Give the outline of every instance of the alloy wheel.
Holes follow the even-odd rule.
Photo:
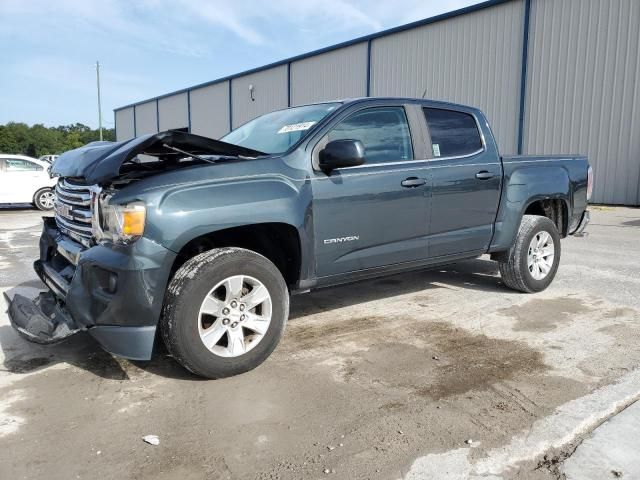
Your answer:
[[[549,273],[553,266],[555,254],[554,242],[552,237],[547,231],[542,231],[534,235],[530,243],[528,250],[527,265],[530,273],[535,280],[543,280]]]
[[[236,275],[224,279],[212,288],[203,301],[199,310],[198,327],[201,341],[212,353],[224,357],[235,357],[245,354],[256,346],[264,337],[270,325],[272,313],[272,300],[269,292],[264,284],[255,278],[244,275]]]

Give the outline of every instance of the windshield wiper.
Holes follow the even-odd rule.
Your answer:
[[[196,159],[209,163],[216,163],[216,161],[211,159],[206,158],[175,147],[167,145],[168,144],[163,144],[163,147],[177,152]]]

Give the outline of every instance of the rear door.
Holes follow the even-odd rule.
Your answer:
[[[427,258],[428,196],[428,161],[423,157],[424,148],[414,148],[407,109],[402,105],[366,106],[350,111],[335,122],[314,148],[314,158],[328,141],[340,139],[358,139],[365,145],[365,165],[332,170],[329,174],[314,169],[313,186],[313,217],[315,240],[317,277],[326,277],[360,271],[395,264],[423,260]],[[409,110],[411,119],[413,110]]]
[[[428,127],[433,157],[429,163],[432,181],[431,216],[429,240],[429,257],[433,258],[445,256],[486,250],[491,240],[500,196],[502,169],[499,157],[493,141],[487,145],[478,120],[472,111],[425,107],[423,111]]]

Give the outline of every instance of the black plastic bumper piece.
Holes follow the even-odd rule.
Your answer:
[[[590,210],[585,210],[582,215],[580,222],[577,228],[570,234],[577,237],[587,236],[585,230],[590,222]]]
[[[50,344],[59,342],[80,331],[71,318],[60,305],[51,291],[41,293],[34,301],[16,293],[11,301],[7,296],[9,318],[12,325],[21,335],[30,341],[41,344]]]

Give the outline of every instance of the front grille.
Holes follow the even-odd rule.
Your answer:
[[[61,232],[88,247],[90,246],[92,236],[91,219],[91,190],[89,185],[62,178],[58,182],[55,189],[56,198],[55,203],[55,218],[57,225]]]

